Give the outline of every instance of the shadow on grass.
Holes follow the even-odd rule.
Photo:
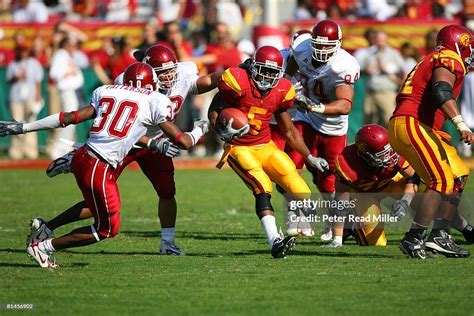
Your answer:
[[[201,240],[253,240],[262,238],[262,234],[254,234],[234,233],[212,232],[176,232],[176,238],[185,238]],[[125,236],[150,238],[154,237],[159,238],[161,237],[161,231],[121,231],[120,234]]]
[[[305,256],[312,256],[331,257],[364,258],[387,258],[391,259],[399,257],[398,256],[392,255],[381,254],[367,253],[342,252],[336,252],[320,250],[309,251],[307,250],[301,251],[303,250],[293,250],[290,255]],[[362,251],[365,248],[361,248]]]

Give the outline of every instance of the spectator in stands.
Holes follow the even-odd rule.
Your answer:
[[[185,0],[156,0],[155,3],[155,16],[159,24],[163,25],[175,21],[180,21],[183,16],[189,1]]]
[[[47,23],[49,14],[47,8],[43,2],[39,1],[21,0],[16,1],[16,5],[13,9],[13,22],[20,23]]]
[[[378,32],[374,29],[369,27],[365,32],[364,34],[364,38],[365,38],[367,42],[367,46],[366,47],[362,47],[356,50],[353,55],[359,63],[361,65],[365,63],[366,58],[374,53],[376,49],[375,45],[375,41],[377,33]]]
[[[10,0],[0,0],[0,21],[5,22],[11,22],[13,19]],[[0,35],[0,40],[2,39]]]
[[[389,1],[385,0],[363,0],[362,5],[358,11],[358,16],[363,17],[370,17],[380,21],[384,21],[392,17],[398,13],[399,9],[397,6],[389,4]]]
[[[155,23],[153,22],[149,22],[145,24],[142,38],[142,42],[136,48],[144,52],[145,50],[151,46],[156,44],[158,41],[158,31]]]
[[[413,68],[418,62],[420,58],[419,50],[410,42],[405,42],[401,45],[400,50],[400,52],[404,60],[404,63],[402,68],[403,72],[407,75]]]
[[[188,60],[192,57],[192,53],[193,53],[191,44],[186,40],[185,40],[179,25],[178,21],[172,21],[164,24],[164,40],[159,42],[159,44],[167,47],[174,51],[178,60],[179,61]]]
[[[364,108],[366,123],[371,124],[378,124],[386,127],[393,112],[396,95],[403,78],[405,77],[403,70],[404,61],[399,51],[388,45],[387,33],[380,31],[376,35],[374,49],[361,65],[368,77],[367,82],[367,90]]]
[[[436,39],[438,31],[437,29],[432,29],[428,31],[425,36],[425,45],[422,55],[427,55],[434,51],[436,46]]]
[[[114,45],[111,37],[107,37],[102,39],[102,48],[98,50],[91,53],[90,56],[91,64],[95,74],[102,84],[112,84],[114,78],[110,78],[109,65],[110,60],[114,54]]]
[[[135,14],[136,6],[136,0],[129,0],[125,1],[121,0],[105,0],[106,6],[105,21],[110,22],[129,22]]]
[[[120,37],[113,37],[112,39],[114,50],[112,57],[109,61],[108,67],[110,75],[112,81],[119,75],[131,64],[136,62],[136,60],[133,56],[133,48],[129,37],[124,36]]]
[[[31,56],[31,52],[28,47],[20,45],[15,48],[15,60],[7,66],[7,70],[6,77],[11,86],[9,99],[10,103],[10,110],[13,120],[30,122],[36,120],[36,116],[39,112],[42,106],[41,83],[44,75],[42,66],[37,59]],[[13,136],[11,145],[9,149],[9,157],[12,159],[36,159],[38,155],[37,134],[30,135],[26,134],[22,135]]]
[[[60,111],[71,112],[79,109],[79,100],[75,92],[83,86],[84,80],[82,72],[78,66],[73,63],[73,54],[77,47],[76,38],[67,35],[60,43],[60,48],[54,53],[49,74],[50,78],[55,81],[59,93],[60,107],[61,105]],[[51,146],[50,158],[55,159],[70,151],[70,148],[66,145],[59,141],[59,138],[70,140],[75,140],[75,125],[71,125],[61,129],[56,133]]]
[[[37,35],[33,40],[32,45],[32,56],[33,56],[39,61],[43,68],[44,67],[48,67],[49,65],[49,58],[47,54],[47,50],[46,45],[44,40],[41,36]]]
[[[295,20],[303,20],[312,19],[313,17],[312,11],[313,7],[312,0],[298,0],[297,3],[293,16]]]
[[[426,1],[418,0],[407,0],[400,9],[399,14],[400,17],[406,17],[410,19],[428,19],[432,17],[432,4]]]

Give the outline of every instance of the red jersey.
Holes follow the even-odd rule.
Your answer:
[[[256,145],[268,143],[271,139],[270,122],[273,113],[285,111],[293,106],[295,94],[295,89],[289,80],[282,77],[274,88],[268,90],[263,94],[258,90],[250,76],[246,70],[239,68],[229,68],[224,72],[220,81],[218,87],[226,104],[238,109],[248,116],[250,131],[245,135],[237,139],[232,140],[230,144],[237,145]]]
[[[411,71],[401,88],[396,99],[396,108],[392,117],[403,116],[410,116],[415,118],[426,125],[438,130],[440,130],[446,119],[444,114],[434,103],[431,83],[431,79],[434,69],[438,67],[446,68],[456,76],[453,89],[454,98],[457,99],[460,94],[466,72],[466,68],[459,55],[450,50],[443,49],[439,52],[434,52],[424,57]]]
[[[378,167],[370,167],[360,155],[358,154],[356,145],[354,144],[345,147],[341,155],[339,155],[336,161],[335,166],[337,177],[344,183],[348,185],[357,192],[380,192],[389,184],[392,179],[400,170],[404,170],[409,166],[405,159],[401,157],[396,165],[388,168]]]

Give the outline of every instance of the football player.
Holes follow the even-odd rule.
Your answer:
[[[330,167],[328,171],[319,172],[307,164],[307,169],[311,172],[313,179],[319,190],[327,198],[332,198],[335,190],[335,178],[334,167],[335,161],[342,151],[346,144],[346,137],[348,126],[348,115],[352,107],[354,92],[353,86],[360,76],[360,66],[354,57],[341,48],[342,40],[342,31],[338,24],[330,20],[324,20],[317,23],[312,30],[311,38],[306,39],[293,48],[285,72],[288,77],[301,77],[296,90],[296,105],[301,105],[302,111],[298,112],[294,119],[295,125],[313,155],[326,159]],[[306,160],[296,151],[286,146],[286,151],[295,164],[301,170]],[[324,234],[321,239],[326,240],[331,237]]]
[[[423,58],[411,71],[401,88],[396,100],[396,108],[388,126],[390,143],[396,152],[405,157],[426,185],[426,189],[421,199],[421,207],[417,212],[411,227],[400,243],[400,249],[408,256],[421,259],[426,259],[426,249],[449,256],[468,257],[469,252],[461,248],[452,240],[449,230],[455,207],[439,207],[443,204],[457,204],[460,197],[457,193],[463,188],[466,179],[455,179],[453,164],[462,162],[454,151],[451,155],[456,157],[456,163],[447,158],[450,146],[446,143],[449,139],[444,134],[439,132],[447,118],[457,127],[462,141],[468,144],[474,143],[474,136],[460,114],[456,102],[460,92],[464,78],[471,64],[472,52],[472,33],[461,25],[447,25],[438,32],[436,50]],[[429,224],[437,215],[432,232],[424,242]]]
[[[283,78],[283,58],[278,49],[270,46],[263,46],[256,51],[251,62],[250,69],[230,68],[225,71],[218,85],[219,92],[214,98],[209,111],[209,117],[211,125],[226,143],[225,150],[220,164],[226,161],[254,194],[256,202],[256,212],[265,233],[274,258],[283,258],[295,243],[295,236],[283,237],[277,229],[273,208],[270,201],[273,188],[272,181],[279,185],[296,198],[309,198],[311,192],[304,180],[300,177],[292,160],[271,141],[269,124],[272,115],[274,115],[287,142],[291,146],[307,161],[309,165],[323,172],[328,166],[325,160],[312,155],[304,143],[293,124],[286,110],[292,107],[295,95],[295,91],[291,82]],[[241,110],[248,118],[248,124],[237,130],[232,127],[232,119],[224,126],[218,126],[217,119],[219,112],[225,107],[232,107]]]
[[[392,215],[399,218],[405,216],[419,184],[419,178],[403,157],[394,152],[389,143],[387,130],[379,125],[372,124],[363,126],[357,133],[354,144],[346,146],[335,162],[336,178],[336,200],[341,201],[355,200],[353,208],[346,208],[337,211],[336,216],[341,217],[341,221],[336,222],[333,228],[334,232],[334,237],[331,243],[326,246],[337,247],[342,246],[344,219],[352,209],[356,215],[370,220],[365,222],[355,222],[353,228],[358,245],[365,245],[384,246],[388,243],[384,232],[383,223],[377,222],[377,216],[381,215],[381,200],[389,196],[394,197],[401,200],[395,202],[392,209]],[[358,195],[358,193],[375,193],[370,195],[368,194]]]
[[[222,72],[218,72],[200,77],[195,62],[178,62],[173,52],[165,46],[155,45],[148,48],[143,55],[135,54],[137,58],[153,67],[158,78],[157,85],[158,91],[168,96],[172,103],[167,108],[167,119],[173,121],[179,113],[185,100],[188,96],[207,92],[215,88]],[[175,198],[174,166],[171,158],[146,148],[135,146],[118,166],[116,172],[121,173],[131,162],[136,161],[143,172],[152,184],[159,198],[158,209],[158,215],[160,220],[162,237],[160,244],[160,253],[171,255],[186,255],[174,242],[177,211],[177,206]],[[86,208],[84,202],[79,202],[73,207],[47,222],[39,218],[32,219],[28,242],[41,241],[41,236],[50,237],[54,229],[73,221],[93,216]],[[73,154],[72,152],[52,162],[48,168],[47,175],[52,177],[60,173],[69,173],[70,161]],[[163,132],[158,128],[148,130],[147,134],[155,139],[160,139],[164,137]],[[123,72],[115,80],[115,84],[123,84]]]
[[[61,112],[31,123],[5,122],[0,123],[0,136],[26,133],[40,130],[57,128],[79,123],[87,120],[95,119],[90,131],[90,135],[85,145],[75,151],[71,163],[71,170],[87,204],[94,217],[94,223],[74,230],[63,236],[29,244],[27,248],[27,254],[42,267],[55,268],[59,266],[52,260],[52,254],[57,250],[88,245],[117,235],[120,227],[120,196],[116,181],[119,176],[116,172],[118,166],[135,144],[147,134],[147,129],[157,126],[176,144],[187,149],[193,146],[207,130],[207,122],[202,122],[189,133],[182,133],[176,125],[166,119],[172,103],[168,97],[155,91],[156,83],[156,76],[151,66],[141,63],[134,63],[127,68],[124,75],[124,85],[106,85],[98,88],[93,92],[90,105],[74,112]],[[156,148],[166,143],[166,153],[171,147],[169,141],[162,139],[158,140],[148,138],[148,148]]]

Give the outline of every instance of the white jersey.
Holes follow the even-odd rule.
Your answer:
[[[194,62],[178,62],[177,71],[177,76],[178,80],[168,95],[168,96],[172,103],[166,110],[167,112],[167,120],[173,121],[180,111],[184,101],[188,96],[198,94],[196,82],[199,77],[197,66]],[[163,136],[163,133],[158,126],[148,129],[147,136],[158,138]],[[118,85],[123,84],[123,72],[115,79],[114,83]]]
[[[335,93],[336,87],[347,84],[354,84],[358,79],[360,75],[360,66],[356,59],[343,49],[339,49],[335,56],[327,62],[316,68],[312,65],[312,56],[311,39],[306,39],[297,46],[292,48],[292,52],[299,68],[298,72],[301,74],[302,78],[301,84],[305,87],[306,95],[315,103],[320,103],[327,104],[337,99]],[[312,128],[326,135],[335,136],[346,135],[348,128],[348,115],[333,116],[316,113],[306,113],[298,112],[294,120],[306,122],[312,126]]]
[[[157,92],[145,89],[119,85],[104,85],[93,91],[91,102],[96,111],[96,117],[90,131],[90,135],[87,141],[87,145],[115,168],[124,158],[132,148],[135,143],[143,136],[147,134],[147,130],[155,127],[159,124],[166,121],[167,112],[167,108],[171,106],[171,102],[169,98],[164,95]]]

